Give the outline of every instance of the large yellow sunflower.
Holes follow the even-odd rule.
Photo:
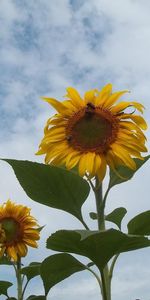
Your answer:
[[[30,216],[30,209],[27,207],[22,205],[18,205],[8,200],[7,202],[0,206],[0,256],[3,256],[4,253],[11,259],[15,261],[24,256],[26,256],[27,252],[27,246],[37,247],[37,240],[39,240],[39,234],[38,225],[34,217]]]
[[[140,152],[147,152],[145,145],[146,138],[142,130],[146,130],[147,126],[144,118],[134,113],[136,109],[142,113],[144,108],[142,104],[135,102],[130,102],[124,101],[116,104],[116,100],[129,91],[120,91],[112,93],[112,85],[108,84],[100,91],[95,89],[86,92],[83,99],[75,89],[71,87],[67,88],[67,100],[60,102],[55,99],[43,97],[43,99],[55,108],[58,113],[48,120],[44,132],[44,137],[39,147],[39,151],[35,154],[46,154],[45,161],[47,164],[60,165],[65,165],[67,169],[71,169],[77,165],[81,176],[87,174],[91,177],[97,175],[102,182],[105,175],[107,165],[115,170],[118,165],[123,165],[136,170],[136,165],[133,158],[143,159]]]

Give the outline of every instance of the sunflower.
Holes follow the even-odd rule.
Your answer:
[[[27,246],[37,247],[37,240],[39,240],[39,234],[38,225],[34,217],[30,216],[30,209],[27,207],[22,205],[18,205],[8,200],[7,202],[0,206],[0,256],[3,256],[5,254],[11,259],[15,261],[22,257],[26,256],[27,252]]]
[[[108,84],[100,91],[95,89],[86,92],[83,99],[75,89],[71,87],[67,88],[66,100],[60,102],[52,98],[41,97],[57,110],[57,114],[48,120],[44,132],[44,136],[39,147],[38,155],[46,154],[45,159],[46,164],[61,165],[65,165],[67,169],[71,169],[78,165],[78,171],[81,176],[87,175],[91,177],[98,176],[101,182],[106,174],[107,165],[115,171],[118,165],[122,165],[134,170],[137,168],[133,158],[143,159],[140,152],[147,152],[145,145],[146,138],[142,131],[147,129],[147,125],[143,117],[133,113],[137,110],[143,113],[144,106],[137,102],[133,102],[124,101],[116,104],[116,101],[123,95],[129,91],[125,90],[112,93],[112,85]]]

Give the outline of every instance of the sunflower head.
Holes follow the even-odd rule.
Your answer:
[[[45,161],[47,164],[60,165],[65,165],[67,169],[71,169],[77,165],[80,175],[83,176],[86,174],[92,177],[97,175],[101,182],[105,175],[107,166],[115,170],[118,165],[126,166],[132,169],[136,169],[134,158],[144,159],[140,154],[147,151],[145,144],[146,138],[143,132],[147,127],[145,120],[139,114],[135,114],[136,109],[142,113],[144,108],[142,104],[134,101],[124,101],[116,103],[122,95],[129,91],[112,92],[112,85],[108,84],[100,91],[95,89],[86,92],[83,99],[74,88],[68,88],[65,101],[60,102],[52,98],[42,98],[45,100],[57,110],[57,114],[48,120],[44,132],[44,136],[39,147],[37,154],[45,154]]]
[[[15,261],[21,257],[26,256],[27,252],[27,246],[37,247],[37,240],[39,240],[39,234],[38,225],[34,217],[30,216],[30,209],[27,207],[22,205],[18,205],[8,200],[7,202],[0,206],[0,254],[1,256],[5,253],[9,258]]]

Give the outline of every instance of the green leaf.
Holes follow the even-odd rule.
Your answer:
[[[1,257],[0,258],[0,265],[13,265],[12,261],[11,261],[5,256]]]
[[[37,228],[36,231],[37,229],[40,233],[42,231],[45,226],[45,225],[42,226]]]
[[[26,275],[28,281],[37,276],[40,275],[40,269],[41,263],[37,262],[32,262],[30,265],[21,269],[21,273],[25,275]]]
[[[130,169],[127,167],[122,166],[118,166],[118,168],[116,168],[116,170],[119,175],[117,175],[111,168],[110,171],[110,177],[109,188],[111,188],[116,185],[127,181],[130,180],[137,171],[140,167],[141,168],[150,157],[150,155],[147,156],[143,159],[145,160],[135,159],[134,160],[137,166],[137,169],[135,171]],[[120,174],[120,178],[119,176]]]
[[[4,295],[8,296],[7,292],[8,288],[12,286],[13,284],[11,282],[5,281],[0,281],[0,295]]]
[[[143,212],[136,216],[132,219],[129,222],[127,226],[128,226],[128,232],[129,234],[140,235],[150,235],[150,210]]]
[[[121,207],[114,209],[111,213],[106,216],[105,215],[105,220],[108,221],[109,221],[116,224],[119,228],[121,231],[121,223],[123,218],[127,212],[127,211],[124,207]]]
[[[66,253],[63,253],[59,254],[55,254],[51,256],[50,256],[44,260],[41,266],[41,276],[43,280],[46,295],[47,295],[50,289],[55,285],[61,281],[75,273],[86,269],[86,267],[71,255]]]
[[[3,159],[11,165],[15,172],[16,176],[25,192],[31,199],[35,201],[54,208],[60,209],[72,214],[80,220],[82,220],[81,208],[87,197],[89,193],[90,189],[89,185],[86,180],[74,173],[70,171],[57,167],[42,164],[28,161],[23,161],[7,159]]]
[[[65,252],[69,252],[77,254],[88,257],[92,261],[95,263],[100,270],[103,269],[106,264],[114,255],[119,253],[138,249],[150,246],[150,242],[147,238],[143,237],[132,236],[125,234],[120,231],[113,229],[102,231],[92,231],[84,230],[76,231],[62,230],[58,231],[50,236],[47,241],[47,248],[58,251]]]
[[[93,212],[90,212],[89,214],[91,219],[96,220],[97,220],[97,213]]]

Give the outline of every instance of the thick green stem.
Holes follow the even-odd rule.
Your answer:
[[[98,178],[96,177],[95,191],[96,207],[97,211],[98,227],[99,230],[105,230],[105,214],[104,214],[106,198],[103,200],[102,189],[102,183],[100,183]],[[110,282],[108,265],[106,265],[102,271],[101,269],[101,274],[102,288],[101,288],[103,300],[111,300]]]
[[[98,221],[98,228],[99,230],[103,230],[105,229],[104,214],[103,200],[102,191],[102,184],[99,184],[99,181],[97,177],[96,178],[95,192],[96,204],[97,213]]]
[[[23,300],[22,293],[22,276],[20,270],[21,272],[21,260],[22,259],[18,258],[17,265],[16,273],[17,281],[17,286],[18,296],[17,300]]]

